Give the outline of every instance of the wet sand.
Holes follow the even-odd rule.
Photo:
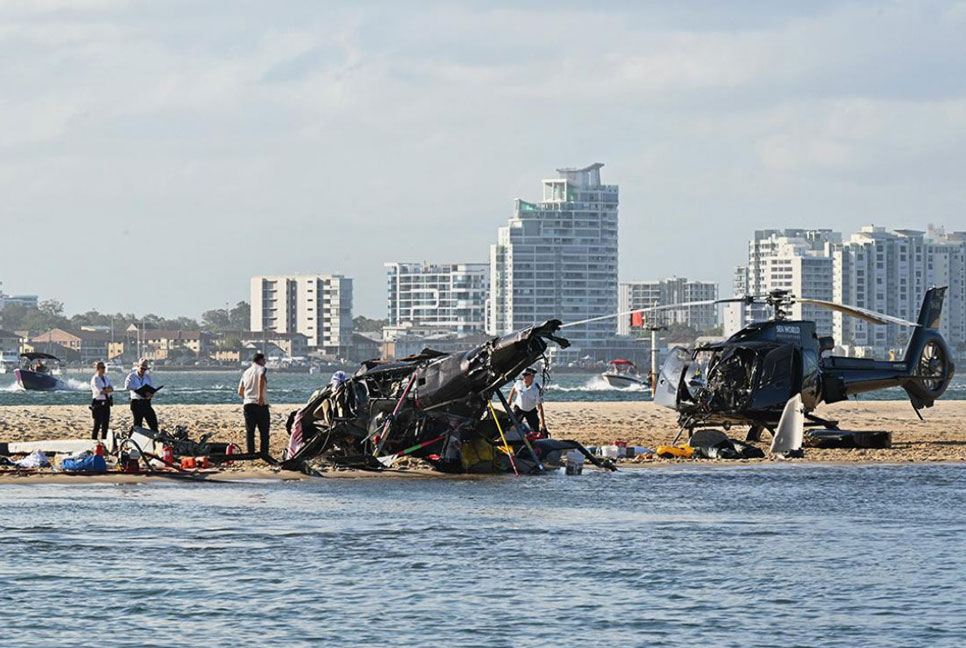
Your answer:
[[[805,462],[913,462],[966,461],[966,401],[947,401],[923,412],[926,421],[919,421],[909,403],[904,401],[869,401],[844,403],[820,408],[816,414],[839,421],[843,430],[884,430],[893,432],[893,447],[889,449],[806,449]],[[675,413],[648,402],[628,403],[595,403],[555,402],[546,404],[548,426],[554,438],[576,440],[586,445],[610,444],[617,440],[651,448],[670,443],[676,434]],[[90,437],[90,411],[83,406],[0,406],[0,441],[7,442]],[[177,425],[185,426],[193,438],[214,431],[213,440],[236,443],[244,449],[244,427],[241,407],[226,405],[173,405],[157,407],[162,428],[171,430]],[[287,443],[284,421],[296,405],[277,405],[272,408],[271,452],[278,458]],[[131,425],[130,411],[125,407],[116,407],[111,428],[126,429]],[[235,470],[253,470],[256,477],[279,476],[266,464],[257,460]],[[743,440],[746,428],[733,428],[729,435]],[[766,433],[762,446],[766,449],[770,438]]]

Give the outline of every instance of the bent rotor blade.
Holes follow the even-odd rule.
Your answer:
[[[720,302],[717,300],[705,300],[699,301],[641,308],[605,315],[565,324],[560,327],[562,329],[598,321],[614,318],[627,316],[636,313],[644,313],[665,310],[698,306],[714,305]]]
[[[906,326],[919,326],[918,323],[900,318],[853,306],[849,306],[833,302],[822,300],[806,298],[796,298],[795,301],[802,304],[809,304],[825,308],[846,314],[873,324],[882,325],[891,323]]]

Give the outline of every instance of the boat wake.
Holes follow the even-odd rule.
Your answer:
[[[65,386],[59,390],[63,391],[82,391],[90,389],[90,383],[72,378],[63,377],[60,380]]]
[[[546,391],[557,392],[648,392],[651,390],[646,385],[640,384],[634,384],[620,388],[610,385],[603,377],[597,376],[588,380],[584,385],[578,386],[562,386],[551,384]]]
[[[26,391],[16,382],[11,383],[11,384],[0,387],[0,392],[8,392],[6,393],[15,392],[19,392]]]

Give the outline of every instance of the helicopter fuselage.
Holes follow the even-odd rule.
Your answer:
[[[930,328],[916,328],[903,361],[885,361],[824,355],[835,347],[831,338],[817,336],[814,322],[780,319],[751,324],[725,341],[689,350],[679,347],[672,350],[662,369],[654,397],[656,403],[678,410],[681,427],[690,429],[704,425],[746,425],[772,427],[778,423],[786,403],[796,394],[800,395],[805,413],[810,412],[823,402],[835,403],[856,394],[898,386],[905,389],[917,410],[930,405],[946,389],[953,370],[944,341],[937,331]],[[917,375],[917,368],[929,345],[935,345],[945,364],[941,377],[930,382]]]

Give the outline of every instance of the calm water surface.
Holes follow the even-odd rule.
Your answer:
[[[689,467],[586,474],[580,477],[398,480],[319,480],[303,483],[0,486],[0,607],[4,612],[3,645],[204,646],[287,645],[500,646],[592,645],[737,646],[966,646],[966,466],[847,466],[782,465],[726,468]]]

